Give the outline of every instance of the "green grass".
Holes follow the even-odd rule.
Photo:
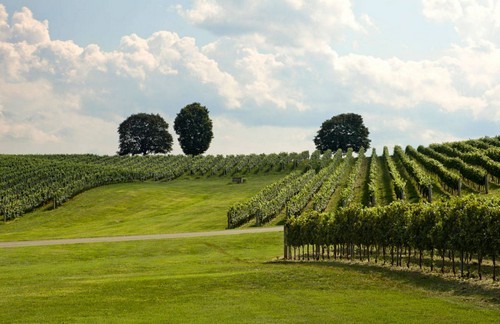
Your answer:
[[[500,316],[498,295],[462,284],[412,273],[400,272],[382,268],[336,263],[274,263],[269,261],[281,254],[282,233],[267,233],[222,237],[179,239],[154,241],[107,243],[3,249],[0,255],[0,308],[0,322],[246,322],[451,322],[496,322]]]
[[[500,290],[416,272],[397,271],[375,266],[331,262],[285,263],[271,261],[282,255],[282,232],[244,235],[110,243],[101,243],[0,249],[0,323],[9,322],[149,322],[364,322],[455,322],[494,323],[500,318]],[[98,188],[79,195],[56,210],[40,210],[0,226],[0,241],[32,239],[219,230],[226,227],[226,207],[235,202],[250,197],[267,184],[279,178],[280,174],[248,176],[244,185],[232,184],[229,178],[181,179],[170,182],[152,182],[115,185]]]
[[[215,230],[225,229],[227,225],[227,211],[230,205],[249,198],[265,186],[285,175],[281,173],[271,173],[246,176],[245,184],[233,184],[230,177],[214,177],[199,179],[182,178],[168,182],[151,182],[119,184],[100,187],[86,192],[77,196],[54,211],[44,207],[8,223],[0,222],[0,241],[109,236],[140,234],[173,233]]]

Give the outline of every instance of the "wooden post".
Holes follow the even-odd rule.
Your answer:
[[[260,227],[261,225],[261,214],[260,209],[258,212],[257,210],[256,217],[256,226]]]
[[[427,187],[428,197],[428,202],[431,203],[432,203],[433,198],[432,185],[430,185]]]
[[[461,179],[459,179],[458,186],[458,196],[462,196],[461,195],[462,182]]]
[[[488,175],[487,173],[484,177],[484,181],[485,191],[487,195],[489,192],[489,186]]]
[[[288,251],[287,240],[287,225],[285,222],[284,229],[284,236],[283,240],[284,244],[284,259],[287,260],[289,259]]]

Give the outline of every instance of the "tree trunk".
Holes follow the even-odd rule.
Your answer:
[[[461,251],[460,258],[460,275],[463,279],[464,275],[464,253],[465,252]]]
[[[495,255],[494,253],[492,257],[493,265],[493,281],[496,281],[496,264]]]
[[[410,268],[411,254],[411,247],[408,247],[408,255],[407,264],[407,268]]]
[[[431,249],[431,271],[435,270],[434,269],[434,249]]]
[[[287,227],[285,224],[284,229],[283,237],[284,253],[284,259],[287,260],[289,259],[288,253],[287,238]]]
[[[479,279],[482,280],[482,273],[481,268],[482,260],[482,256],[480,252],[479,251],[478,258],[478,271]]]
[[[466,253],[467,270],[467,278],[470,278],[470,263],[472,256],[472,254],[470,253]]]
[[[422,264],[423,252],[420,248],[419,253],[419,268],[422,269]]]
[[[444,273],[445,261],[445,252],[444,249],[441,253],[441,257],[442,261],[441,266],[441,273]]]

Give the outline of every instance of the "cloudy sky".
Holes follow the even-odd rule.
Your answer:
[[[214,124],[214,138],[208,154],[295,152],[314,149],[313,139],[323,121],[341,113],[351,112],[362,114],[373,144],[380,152],[383,146],[410,145],[500,135],[500,0],[331,0],[194,0],[190,1],[80,0],[0,0],[0,153],[81,153],[114,154],[118,148],[117,126],[129,115],[140,112],[158,113],[164,117],[174,138],[173,120],[181,108],[193,102],[199,102],[208,108]],[[173,153],[183,153],[176,143]]]

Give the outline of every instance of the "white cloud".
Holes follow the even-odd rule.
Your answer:
[[[149,92],[165,98],[161,86],[171,87],[163,83],[157,85],[147,79],[182,74],[169,82],[194,88],[200,85],[212,86],[228,107],[236,108],[240,106],[241,95],[238,84],[230,74],[220,70],[217,62],[203,54],[193,38],[181,37],[171,32],[158,32],[145,39],[134,34],[122,37],[120,49],[110,52],[102,51],[99,46],[92,44],[84,48],[77,45],[72,41],[51,40],[48,33],[48,23],[35,20],[30,10],[25,8],[13,15],[11,27],[8,23],[8,17],[4,7],[0,6],[0,30],[3,34],[0,40],[0,103],[3,107],[1,139],[6,143],[13,139],[36,142],[42,147],[45,142],[48,150],[53,150],[52,144],[56,142],[60,144],[58,148],[66,147],[70,149],[98,146],[102,144],[102,138],[92,135],[103,133],[98,127],[106,127],[112,130],[110,134],[114,140],[118,120],[106,120],[86,115],[86,111],[95,109],[84,102],[98,103],[111,113],[100,112],[101,115],[112,116],[129,115],[119,105],[123,102],[134,105],[132,97],[143,97]],[[137,85],[128,93],[123,93],[127,89],[118,85]],[[68,146],[63,143],[75,143]],[[23,147],[17,151],[26,151]],[[33,148],[25,143],[27,148]]]
[[[6,41],[9,34],[9,28],[10,28],[8,24],[8,14],[6,10],[4,5],[0,4],[0,41]]]
[[[419,145],[428,145],[432,143],[437,143],[450,142],[466,140],[466,138],[456,136],[452,134],[434,129],[424,129],[420,130],[418,138]]]
[[[235,65],[239,72],[239,77],[245,85],[245,90],[248,98],[252,98],[258,105],[263,105],[269,102],[276,107],[282,109],[293,106],[300,110],[305,110],[307,107],[302,101],[301,93],[297,91],[292,91],[284,85],[282,81],[275,76],[280,74],[280,71],[286,68],[286,64],[278,59],[276,55],[259,53],[256,49],[248,48],[241,48],[242,57],[236,61]]]
[[[339,58],[334,64],[335,71],[341,76],[344,84],[352,88],[353,94],[357,101],[367,103],[374,103],[399,108],[411,108],[423,103],[432,103],[449,112],[460,110],[473,110],[485,108],[486,104],[481,97],[467,96],[458,92],[454,83],[453,71],[449,70],[446,65],[438,61],[404,61],[397,58],[385,59],[351,54]]]
[[[212,33],[209,42],[200,42],[196,35],[180,36],[183,31],[157,31],[148,36],[124,35],[117,50],[107,51],[95,44],[83,46],[73,41],[51,40],[47,21],[38,21],[26,7],[13,15],[10,21],[4,6],[0,6],[0,151],[21,152],[48,151],[113,153],[117,147],[116,127],[126,116],[139,111],[161,113],[170,125],[179,109],[190,102],[199,101],[210,109],[214,123],[215,138],[209,153],[234,153],[294,151],[313,149],[312,139],[322,120],[339,113],[353,111],[365,115],[373,137],[388,144],[393,140],[425,141],[455,138],[457,124],[438,131],[431,121],[415,123],[408,115],[425,108],[428,120],[445,116],[457,121],[463,115],[462,129],[470,117],[496,124],[500,121],[500,56],[497,18],[484,18],[483,8],[491,8],[492,1],[475,4],[471,2],[424,1],[425,16],[436,22],[454,24],[465,42],[453,45],[438,58],[406,60],[397,57],[385,58],[342,51],[337,47],[339,43],[353,43],[347,38],[354,34],[369,38],[373,29],[382,34],[369,15],[353,11],[352,1],[304,1],[300,0],[262,1],[199,1],[186,8],[177,6],[177,10],[191,23]],[[465,28],[475,19],[484,19],[475,27]],[[457,4],[448,11],[445,6]]]
[[[35,44],[42,43],[50,41],[49,33],[48,28],[48,20],[40,21],[34,19],[31,11],[27,8],[23,7],[21,11],[14,13],[12,19],[11,34],[10,36],[13,42],[20,42],[24,41],[30,44]]]
[[[292,127],[264,126],[248,126],[236,120],[225,117],[217,117],[213,119],[214,131],[214,136],[217,140],[213,142],[208,152],[210,154],[238,154],[261,153],[298,152],[308,150],[312,152],[315,148],[312,140],[317,130],[312,128]]]
[[[193,23],[221,35],[236,36],[258,34],[265,38],[267,43],[279,46],[291,46],[299,47],[308,46],[312,49],[323,46],[339,39],[344,30],[353,30],[359,32],[366,32],[366,27],[374,27],[366,15],[359,18],[355,16],[350,0],[324,1],[319,0],[305,1],[296,0],[274,1],[204,0],[196,0],[190,8],[185,8],[177,5],[178,12]]]
[[[423,0],[423,15],[430,19],[441,23],[448,22],[452,22],[458,34],[469,44],[474,44],[479,40],[490,40],[498,43],[500,40],[500,4],[498,0],[475,1],[469,0]]]

